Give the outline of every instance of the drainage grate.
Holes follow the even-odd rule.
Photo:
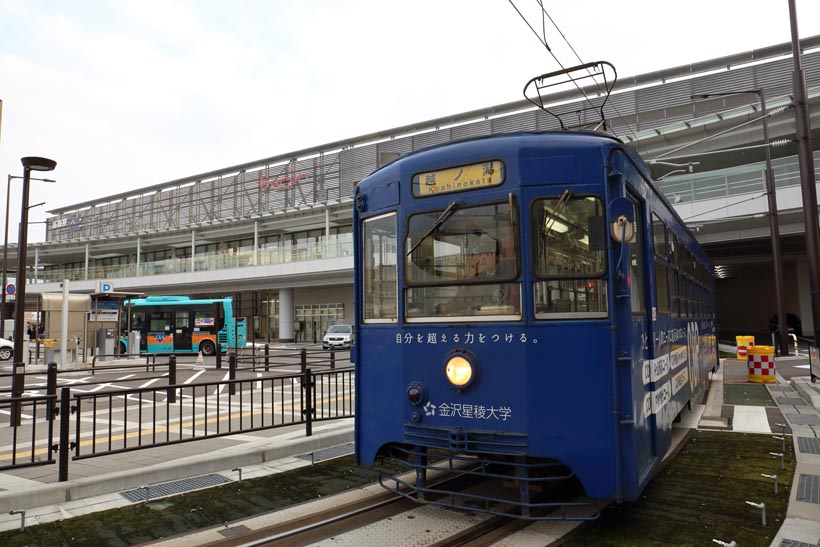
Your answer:
[[[802,398],[799,397],[795,398],[776,398],[775,400],[777,404],[783,405],[804,406],[806,403]]]
[[[796,497],[796,501],[810,502],[811,503],[820,504],[820,476],[814,475],[800,474]]]
[[[145,501],[147,494],[149,499],[153,499],[219,485],[231,482],[229,479],[217,474],[207,475],[163,483],[149,485],[147,493],[145,488],[141,488],[120,492],[120,495],[132,503],[135,502]]]
[[[786,414],[787,417],[791,424],[798,425],[820,425],[820,416],[818,416],[807,414]]]
[[[239,525],[234,527],[224,529],[219,531],[220,534],[229,539],[246,535],[251,532],[251,529],[243,525]]]
[[[820,438],[808,437],[798,437],[798,448],[801,453],[810,454],[820,454]]]
[[[783,539],[779,547],[820,547],[820,545],[815,544],[811,544],[799,541],[787,539]]]
[[[321,461],[328,460],[349,455],[354,452],[354,448],[353,444],[348,444],[319,450],[312,453],[297,456],[297,458],[314,463]]]

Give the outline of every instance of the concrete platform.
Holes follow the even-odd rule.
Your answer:
[[[0,474],[0,530],[20,529],[21,514],[9,512],[25,511],[25,521],[28,526],[132,504],[120,492],[175,480],[215,473],[232,480],[238,480],[240,468],[243,480],[271,474],[310,464],[310,460],[296,457],[331,447],[353,443],[353,418],[314,424],[312,437],[305,437],[304,426],[296,426],[148,449],[70,462],[69,467],[71,480],[58,483],[56,464],[9,471]]]

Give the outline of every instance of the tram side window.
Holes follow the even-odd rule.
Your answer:
[[[366,322],[395,322],[397,318],[397,224],[395,212],[386,215],[364,220],[362,232],[363,242],[363,277],[362,281],[364,309],[362,318]]]
[[[655,215],[653,215],[653,232],[655,255],[655,270],[657,305],[657,311],[661,314],[669,314],[670,310],[669,301],[667,268],[666,261],[666,228],[662,221]]]
[[[680,310],[681,300],[680,296],[682,292],[681,286],[683,279],[675,267],[670,264],[669,269],[669,286],[671,298],[671,315],[674,317],[680,317],[681,315]],[[670,243],[670,252],[672,248],[671,241]]]
[[[537,200],[533,204],[532,221],[533,266],[535,275],[541,280],[534,282],[535,315],[540,319],[583,318],[602,318],[608,316],[607,293],[607,283],[603,276],[607,269],[603,224],[603,205],[598,197],[574,197],[567,191],[560,197]]]

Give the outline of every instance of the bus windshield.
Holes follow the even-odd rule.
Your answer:
[[[442,210],[431,211],[414,215],[409,218],[405,248],[409,250],[405,261],[406,295],[406,314],[408,319],[421,318],[476,316],[491,317],[520,315],[520,292],[518,283],[512,282],[518,277],[520,268],[516,223],[517,213],[514,206],[507,202],[452,209],[445,217]]]

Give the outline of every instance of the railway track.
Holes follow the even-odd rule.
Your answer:
[[[513,534],[534,525],[532,521],[506,516],[499,516],[461,511],[419,503],[382,490],[376,484],[365,490],[371,490],[368,496],[353,501],[334,503],[330,500],[329,507],[321,510],[311,510],[311,504],[304,505],[305,514],[292,518],[282,515],[270,515],[271,520],[277,517],[277,522],[249,531],[242,525],[227,526],[219,532],[230,537],[206,543],[198,542],[174,541],[172,545],[205,545],[209,547],[291,547],[331,545],[338,547],[357,546],[376,543],[386,545],[421,545],[439,547],[487,547],[498,544]],[[441,476],[437,482],[441,484],[464,479]],[[540,522],[536,526],[551,526],[557,524]],[[545,544],[536,539],[533,547]],[[557,526],[566,526],[566,522],[558,522]]]
[[[210,547],[285,547],[308,546],[358,547],[368,545],[454,547],[496,547],[513,544],[519,547],[542,547],[560,539],[581,523],[564,521],[534,521],[511,517],[461,511],[417,502],[383,490],[377,483],[358,490],[349,491],[312,502],[247,519],[151,543],[153,547],[205,546]],[[684,443],[692,430],[681,428],[672,449],[659,469],[664,468]],[[447,473],[439,473],[434,479],[433,487],[462,480]],[[404,480],[412,480],[408,473]]]
[[[530,521],[500,516],[475,516],[433,507],[426,507],[405,499],[391,496],[391,500],[374,497],[366,501],[263,529],[252,534],[208,544],[209,547],[294,547],[327,545],[344,546],[357,546],[381,540],[387,545],[430,545],[434,547],[488,547],[531,525]],[[408,533],[405,523],[415,523],[425,518],[435,521],[463,521],[455,524],[457,531],[420,529]],[[416,536],[415,540],[402,541],[409,535]]]

